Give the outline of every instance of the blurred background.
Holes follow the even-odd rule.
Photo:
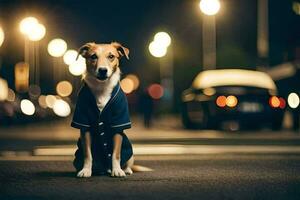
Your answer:
[[[143,121],[144,126],[149,127],[158,119],[178,119],[177,124],[186,128],[223,128],[234,130],[242,128],[240,120],[246,120],[249,126],[249,119],[258,119],[255,124],[262,123],[260,119],[267,118],[266,124],[275,130],[286,128],[299,130],[299,106],[300,13],[300,0],[279,0],[275,1],[261,0],[184,0],[164,1],[160,0],[142,1],[91,1],[63,0],[59,1],[45,0],[0,0],[0,126],[7,126],[36,123],[52,120],[69,119],[76,103],[77,93],[81,83],[81,76],[85,70],[85,61],[81,57],[76,61],[77,49],[86,42],[107,43],[117,40],[130,50],[130,60],[121,60],[122,79],[121,85],[128,98],[131,113],[134,119]],[[237,71],[220,71],[220,69],[236,69]],[[209,70],[210,74],[198,74]],[[261,74],[251,73],[259,70]],[[249,71],[238,71],[242,69]]]
[[[110,1],[94,0],[0,0],[0,199],[48,199],[53,196],[59,199],[99,199],[99,195],[105,199],[142,199],[200,199],[295,199],[299,199],[300,173],[299,95],[300,89],[300,0],[116,0]],[[85,59],[81,57],[76,60],[78,49],[87,42],[108,43],[115,41],[130,49],[129,60],[122,59],[120,64],[122,72],[121,87],[127,95],[132,123],[132,128],[125,131],[132,144],[136,163],[154,169],[154,171],[137,173],[122,180],[105,177],[93,177],[87,181],[78,181],[72,164],[79,134],[79,130],[69,127],[76,103],[78,91],[82,83],[82,76],[86,69]]]

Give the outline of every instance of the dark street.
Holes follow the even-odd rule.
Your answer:
[[[269,200],[300,200],[300,0],[283,0],[279,1],[265,0],[129,0],[102,1],[62,0],[0,0],[0,200],[106,199],[139,200],[172,199]]]
[[[75,174],[70,161],[0,161],[1,181],[1,199],[115,199],[119,198],[138,199],[298,199],[300,194],[298,189],[300,185],[300,156],[292,154],[276,155],[230,155],[218,154],[216,155],[160,156],[137,156],[137,163],[146,166],[153,168],[155,172],[141,172],[125,178],[120,179],[103,176],[97,176],[87,179],[81,179],[75,178]]]
[[[138,119],[135,121],[133,129],[128,132],[128,136],[132,140],[136,157],[136,164],[152,168],[154,172],[139,172],[125,178],[113,178],[106,176],[96,176],[86,179],[77,179],[72,163],[76,140],[78,136],[76,130],[69,127],[67,121],[63,122],[52,123],[51,127],[44,125],[30,127],[10,128],[8,133],[6,128],[1,128],[0,187],[1,199],[114,199],[118,198],[139,199],[287,199],[298,199],[300,182],[300,135],[286,131],[277,132],[263,131],[229,132],[224,131],[198,130],[189,131],[182,129],[180,125],[168,126],[168,121],[178,125],[178,118],[167,118],[168,120],[161,119],[152,129],[144,129]]]

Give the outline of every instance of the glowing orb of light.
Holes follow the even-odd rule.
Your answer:
[[[66,81],[62,81],[58,83],[56,87],[57,94],[63,97],[65,97],[69,96],[72,92],[73,88],[70,82]]]
[[[86,70],[86,66],[85,59],[81,56],[79,56],[78,60],[77,60],[71,64],[69,66],[69,71],[72,75],[77,76],[79,76],[83,74],[83,72],[84,74]]]
[[[32,17],[28,17],[24,18],[20,23],[20,26],[19,27],[22,34],[28,35],[32,33],[32,31],[38,23],[38,20],[36,18]]]
[[[127,78],[122,79],[120,83],[121,85],[121,87],[124,92],[124,93],[128,94],[132,92],[134,89],[134,82],[130,79],[126,77]]]
[[[152,56],[160,58],[161,57],[165,56],[167,52],[167,47],[163,44],[158,43],[160,42],[152,41],[149,45],[148,49]]]
[[[71,110],[69,104],[65,101],[61,99],[57,99],[59,100],[56,100],[53,106],[53,110],[55,114],[61,117],[67,117],[71,112]]]
[[[46,33],[46,29],[44,25],[42,24],[36,24],[36,25],[32,30],[30,34],[28,34],[28,36],[29,40],[34,41],[38,41],[42,39],[45,35]]]
[[[152,98],[158,100],[156,99],[160,99],[164,94],[164,90],[163,87],[159,84],[153,84],[149,86],[148,89],[148,93]]]
[[[164,32],[159,32],[157,33],[156,33],[154,37],[154,41],[160,43],[162,46],[167,47],[171,44],[171,38],[168,33]]]
[[[296,108],[298,107],[300,102],[299,97],[296,93],[290,93],[288,96],[288,105],[292,108]]]
[[[67,49],[67,44],[63,39],[57,38],[52,40],[51,40],[48,45],[48,52],[51,56],[55,57],[59,57],[63,56]]]
[[[204,14],[209,15],[213,15],[217,14],[220,9],[221,6],[219,0],[201,0],[199,4],[200,9]]]
[[[24,113],[26,115],[33,115],[35,112],[35,107],[33,103],[29,100],[27,99],[23,99],[21,102],[20,106],[21,108],[22,113]]]
[[[68,65],[69,65],[76,61],[76,59],[78,54],[76,50],[67,50],[64,55],[63,58],[65,64]]]

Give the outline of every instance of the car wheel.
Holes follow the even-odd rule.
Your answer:
[[[190,119],[188,115],[187,107],[186,104],[183,104],[182,106],[181,115],[183,126],[188,129],[195,129],[196,127],[196,126]]]
[[[183,104],[182,109],[182,122],[185,128],[192,129],[204,129],[208,127],[208,118],[207,114],[204,110],[203,106],[199,105],[200,110],[199,108],[197,111],[189,112],[187,104]],[[191,114],[193,114],[197,116],[196,119],[197,117],[196,121],[195,118],[193,122],[191,119]]]

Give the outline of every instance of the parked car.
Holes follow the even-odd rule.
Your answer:
[[[219,69],[217,70],[208,70],[199,73],[193,81],[192,86],[182,93],[182,122],[186,128],[227,128],[231,130],[235,130],[243,128],[257,128],[265,126],[270,127],[275,130],[282,128],[283,114],[286,106],[286,102],[284,98],[278,96],[276,85],[269,75],[263,72],[240,69]]]

